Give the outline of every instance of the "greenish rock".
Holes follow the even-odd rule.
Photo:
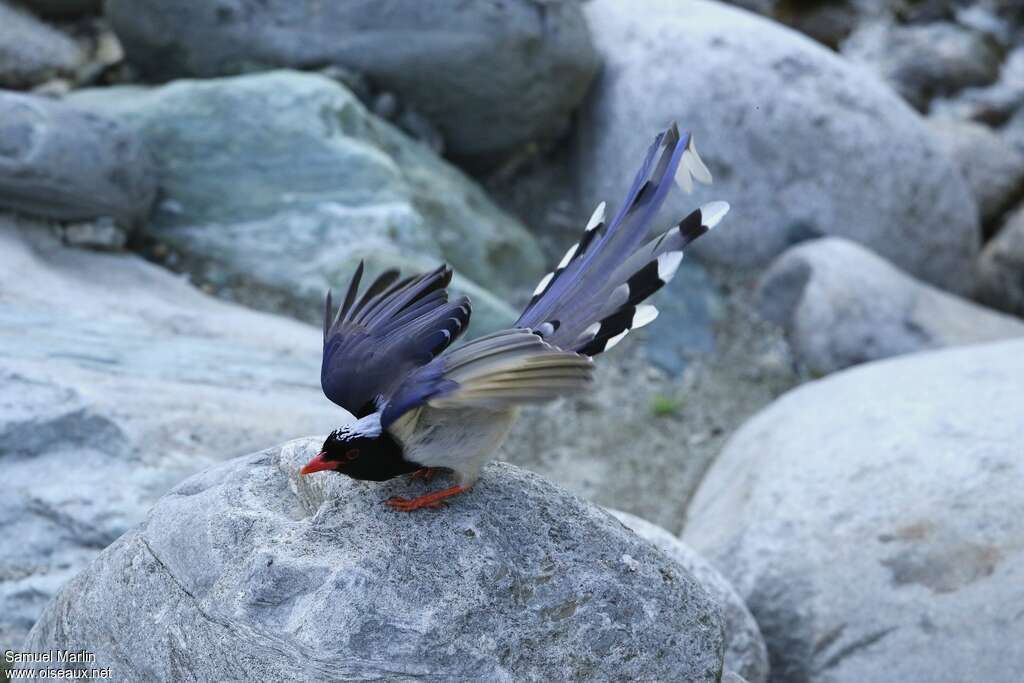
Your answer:
[[[160,170],[162,198],[145,231],[151,239],[169,247],[179,266],[226,296],[260,308],[281,311],[309,321],[319,318],[324,290],[345,286],[357,261],[366,259],[370,273],[395,265],[427,269],[447,260],[461,276],[455,288],[473,296],[477,331],[513,320],[515,312],[500,301],[543,275],[544,261],[539,245],[521,224],[494,205],[479,186],[425,147],[373,115],[343,85],[319,75],[282,71],[203,81],[180,81],[156,88],[133,86],[80,91],[69,97],[76,106],[114,116],[139,132],[149,147]]]

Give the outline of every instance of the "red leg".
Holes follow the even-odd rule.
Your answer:
[[[399,497],[390,498],[384,502],[395,510],[408,512],[423,508],[431,508],[435,509],[442,506],[444,499],[462,493],[468,489],[458,485],[446,489],[421,496],[411,499],[407,499]]]
[[[423,479],[428,482],[434,477],[437,472],[437,468],[420,468],[410,474],[410,480]]]

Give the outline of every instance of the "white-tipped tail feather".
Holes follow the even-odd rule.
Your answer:
[[[691,135],[683,154],[675,176],[676,183],[688,194],[692,193],[694,186],[694,181],[704,184],[710,185],[713,181],[712,175],[696,150],[694,139]]]

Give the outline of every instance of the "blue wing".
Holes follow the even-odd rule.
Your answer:
[[[449,346],[467,327],[471,313],[471,304],[465,296],[448,302],[447,288],[453,272],[444,265],[428,273],[402,279],[395,270],[384,272],[357,298],[363,267],[361,262],[351,281],[344,302],[334,314],[330,291],[326,298],[321,384],[326,397],[359,418],[376,411],[414,370],[428,363]]]

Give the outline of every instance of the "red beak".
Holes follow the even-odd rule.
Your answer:
[[[326,459],[326,452],[321,452],[300,469],[300,475],[306,475],[320,471],[334,469],[335,463],[331,462]]]

